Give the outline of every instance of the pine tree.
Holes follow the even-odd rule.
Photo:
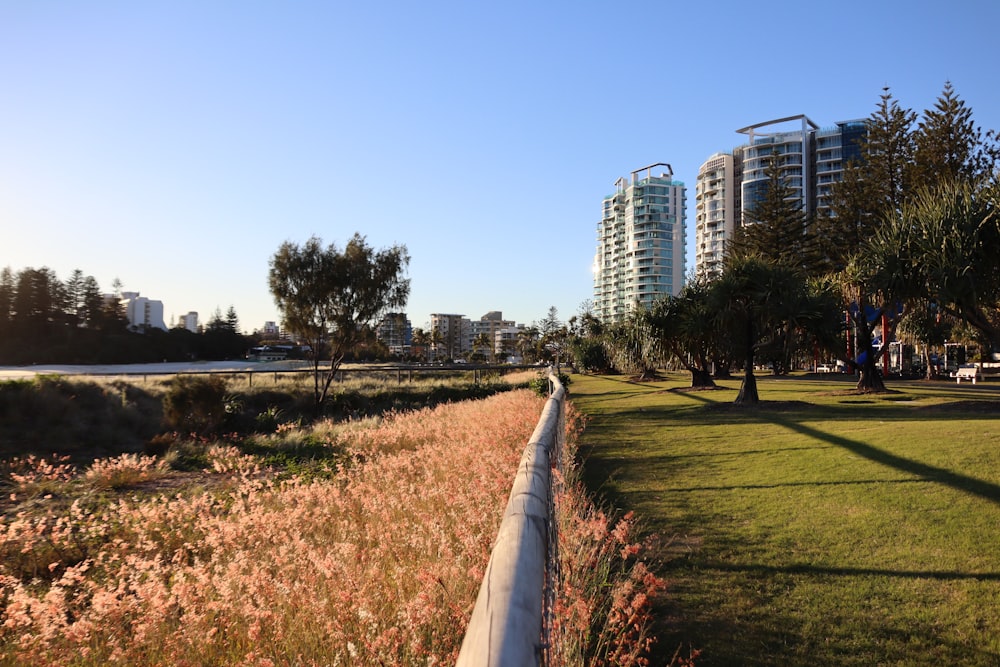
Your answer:
[[[867,134],[862,144],[861,150],[866,179],[869,183],[868,193],[873,207],[873,222],[899,211],[902,207],[907,193],[912,185],[908,177],[914,154],[914,143],[911,131],[917,116],[911,109],[903,109],[893,98],[888,88],[884,88],[878,108],[869,120]]]
[[[901,209],[910,186],[914,148],[911,130],[918,116],[912,110],[901,107],[885,87],[875,112],[868,118],[866,135],[860,145],[861,160],[846,164],[841,180],[833,184],[831,206],[832,216],[821,219],[816,226],[817,237],[821,240],[823,254],[831,271],[841,272],[863,246],[864,242],[883,221]]]
[[[7,328],[11,320],[16,289],[13,272],[9,266],[0,270],[0,333],[4,332]]]
[[[763,198],[745,213],[748,223],[736,231],[731,256],[757,256],[807,274],[815,272],[819,259],[815,237],[796,191],[787,182],[782,172],[779,156],[772,154],[766,159],[765,174],[767,182]]]
[[[104,304],[104,297],[101,291],[98,283],[94,277],[89,275],[84,278],[81,289],[81,301],[83,305],[83,310],[82,321],[86,327],[100,329],[102,322],[102,312]]]
[[[1000,155],[994,130],[987,132],[985,136],[973,121],[972,110],[956,95],[950,82],[946,82],[942,93],[932,109],[925,110],[914,136],[915,149],[912,170],[912,180],[928,186],[950,180],[971,180],[984,175],[991,176],[997,165]]]
[[[84,277],[83,272],[79,269],[75,269],[69,278],[64,282],[64,289],[66,297],[66,317],[67,321],[76,326],[83,322],[83,287]]]
[[[239,320],[236,312],[234,306],[230,305],[227,311],[225,323],[227,328],[234,333],[239,333]]]

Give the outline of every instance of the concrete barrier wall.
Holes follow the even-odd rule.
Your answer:
[[[554,374],[549,376],[555,390],[547,402],[531,438],[523,453],[474,610],[461,649],[457,665],[461,667],[523,667],[540,664],[543,650],[543,624],[545,580],[549,534],[551,471],[552,458],[558,456],[565,391]]]

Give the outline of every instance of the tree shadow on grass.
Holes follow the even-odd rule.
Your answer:
[[[902,457],[862,442],[826,432],[775,415],[771,417],[774,423],[811,438],[835,445],[876,463],[910,474],[929,481],[933,481],[963,492],[985,499],[996,504],[1000,504],[1000,485],[985,481],[946,469]]]
[[[727,542],[726,516],[709,508],[687,521],[652,526],[662,534],[675,534],[680,540],[675,549],[661,552],[671,586],[660,609],[656,633],[661,639],[657,655],[667,660],[680,641],[705,649],[702,659],[706,665],[814,664],[818,665],[871,664],[896,661],[901,654],[911,657],[923,646],[935,655],[955,658],[950,664],[992,664],[996,656],[988,647],[963,645],[942,634],[933,618],[926,620],[909,615],[884,617],[865,608],[844,618],[852,624],[818,638],[809,622],[767,604],[768,595],[780,598],[799,581],[829,580],[838,587],[859,584],[881,591],[880,579],[900,579],[916,583],[921,580],[959,586],[996,586],[1000,572],[842,567],[793,563],[769,564],[724,562],[725,554],[741,553],[744,542]],[[736,488],[766,488],[792,486],[937,483],[1000,505],[1000,486],[962,473],[908,458],[850,437],[841,436],[811,425],[818,422],[895,421],[997,421],[996,402],[970,402],[950,407],[911,401],[872,399],[872,405],[854,405],[857,396],[845,395],[841,401],[816,405],[805,401],[764,401],[753,407],[732,406],[709,392],[673,392],[691,401],[617,410],[597,417],[588,427],[594,466],[584,464],[583,471],[592,489],[596,486],[610,502],[633,509],[644,506],[650,487],[642,482],[666,475],[682,479],[687,468],[717,458],[774,453],[751,440],[724,442],[724,450],[685,452],[666,446],[629,451],[635,436],[622,429],[630,422],[641,426],[636,432],[651,433],[669,443],[671,426],[765,424],[805,436],[809,441],[788,449],[841,449],[896,472],[888,479],[767,483]],[[705,597],[706,571],[731,572],[720,579],[707,607],[690,599]],[[686,505],[689,491],[728,491],[724,488],[671,489],[676,504]],[[697,544],[706,526],[713,526],[711,555]],[[616,493],[620,480],[645,491]],[[747,606],[724,604],[741,591]]]
[[[712,491],[759,490],[798,487],[814,487],[837,486],[897,484],[928,483],[927,479],[871,479],[869,480],[853,480],[821,482],[817,481],[795,482],[784,482],[772,484],[757,484],[687,487],[670,488],[670,493],[684,493]]]
[[[946,581],[970,580],[977,581],[1000,581],[1000,572],[985,572],[981,573],[949,571],[907,570],[819,566],[807,564],[791,564],[778,566],[758,564],[738,564],[707,561],[700,561],[698,567],[714,570],[740,572],[759,575],[794,574],[822,575],[855,577],[862,576],[903,578],[910,579],[928,579]]]
[[[857,413],[852,414],[850,409],[827,405],[820,408],[804,402],[788,401],[774,403],[762,402],[748,409],[739,405],[725,411],[729,414],[736,413],[780,426],[805,436],[815,441],[824,442],[847,450],[858,456],[927,481],[932,481],[981,498],[1000,505],[1000,485],[900,456],[863,442],[808,426],[791,418],[788,413],[793,412],[799,407],[807,408],[812,411],[819,409],[825,418],[834,417],[843,411],[845,420],[850,415],[857,419]],[[907,411],[900,416],[895,406],[889,406],[885,414],[881,410],[877,415],[880,420],[892,414],[909,419],[996,419],[996,413],[988,410],[963,411],[955,410]],[[730,404],[718,404],[696,394],[684,394],[689,398],[703,402],[708,410],[720,410],[717,406]]]

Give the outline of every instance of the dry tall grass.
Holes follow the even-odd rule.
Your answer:
[[[62,665],[370,665],[449,664],[455,661],[520,455],[541,411],[541,398],[525,390],[477,401],[446,405],[343,427],[321,424],[311,430],[310,438],[346,453],[333,478],[282,478],[232,446],[210,447],[199,491],[149,493],[149,485],[171,487],[162,466],[145,456],[98,462],[70,478],[60,464],[20,461],[6,477],[11,496],[0,532],[0,660],[5,664]],[[641,664],[646,644],[646,597],[662,585],[637,562],[627,522],[616,525],[582,499],[577,485],[569,484],[563,507],[564,594],[560,600],[561,664]]]

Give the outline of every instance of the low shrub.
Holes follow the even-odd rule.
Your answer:
[[[235,408],[230,403],[227,410],[227,384],[225,379],[219,376],[189,376],[179,375],[171,381],[169,389],[163,399],[164,424],[168,429],[188,434],[206,435],[218,432],[229,415],[233,414]]]
[[[153,456],[134,454],[122,454],[116,457],[96,460],[84,473],[83,478],[94,487],[101,490],[119,489],[162,476],[166,473],[168,466],[164,461]]]
[[[545,397],[549,396],[551,390],[550,381],[547,375],[530,380],[529,387],[539,395]],[[570,379],[568,375],[560,373],[558,376],[559,381],[567,391],[570,383]]]

